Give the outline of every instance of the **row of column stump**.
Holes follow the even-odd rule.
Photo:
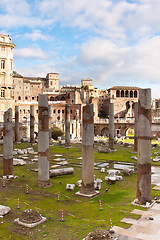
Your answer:
[[[137,190],[136,201],[140,204],[146,204],[146,202],[151,202],[151,89],[139,89],[139,102],[135,104],[135,139],[134,150],[136,153],[138,148],[137,178]],[[82,123],[83,127],[82,146],[82,186],[77,195],[91,197],[96,195],[100,192],[94,190],[94,115],[93,104],[88,104],[83,107],[83,119]],[[48,104],[47,96],[43,94],[39,94],[38,99],[38,186],[43,188],[51,186],[49,175],[49,144],[51,140],[50,124],[51,116],[51,108]],[[10,107],[4,114],[3,141],[3,175],[13,175],[13,134],[12,111]],[[109,117],[109,148],[114,150],[114,104],[110,102]],[[66,147],[70,146],[70,106],[66,103],[65,110],[65,145]],[[34,139],[34,106],[30,105],[30,143],[33,144],[35,140]],[[15,106],[15,142],[19,142],[19,107]]]

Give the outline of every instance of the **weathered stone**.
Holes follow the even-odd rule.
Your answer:
[[[38,186],[43,188],[48,187],[50,186],[49,171],[49,127],[48,108],[48,100],[46,95],[40,94],[39,93],[38,100],[38,179]]]
[[[4,114],[4,118],[3,135],[3,175],[12,175],[13,173],[13,131],[12,114],[12,110],[10,107]]]
[[[138,117],[138,154],[137,175],[137,192],[136,199],[137,197],[139,203],[142,204],[146,204],[146,202],[151,202],[152,198],[151,197],[151,89],[140,89],[139,92],[139,96]]]
[[[74,170],[71,166],[70,168],[57,169],[49,170],[50,177],[52,177],[64,175],[70,175],[71,173],[71,176],[74,172]]]
[[[21,159],[17,159],[13,158],[13,165],[16,166],[21,166],[26,164],[26,162],[25,161]]]
[[[19,106],[15,106],[15,142],[20,142],[19,127]]]
[[[114,149],[114,103],[110,103],[109,106],[109,147],[110,149]]]
[[[85,195],[89,194],[91,195],[95,193],[94,184],[94,151],[93,147],[94,139],[94,133],[93,108],[93,104],[89,104],[83,107],[83,129],[82,148],[82,185],[80,191],[80,193]]]
[[[10,211],[10,207],[4,206],[5,205],[0,205],[0,216],[2,216],[6,214]]]
[[[70,146],[70,105],[66,104],[65,107],[65,146]]]
[[[124,174],[130,176],[128,175],[132,175],[134,172],[134,170],[129,168],[124,168],[123,171]]]
[[[137,160],[139,159],[135,156],[132,156],[131,159]]]
[[[75,184],[67,184],[66,186],[66,190],[74,190]]]
[[[30,105],[30,142],[32,145],[35,141],[34,136],[34,119],[35,121],[34,114],[34,105]]]

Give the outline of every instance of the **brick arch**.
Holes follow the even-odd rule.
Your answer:
[[[109,127],[106,127],[102,128],[101,132],[101,136],[105,135],[108,136],[109,136]]]

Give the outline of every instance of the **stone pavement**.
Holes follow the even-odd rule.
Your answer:
[[[160,203],[157,201],[152,205],[151,210],[144,211],[142,210],[135,209],[130,213],[142,215],[141,216],[138,220],[129,218],[125,218],[120,221],[123,222],[133,224],[127,229],[125,229],[117,226],[113,226],[113,230],[116,232],[113,235],[112,233],[113,239],[126,240],[132,240],[136,239],[143,240],[143,239],[148,240],[159,240],[160,238]],[[160,190],[160,168],[158,167],[152,167],[152,174],[151,183],[155,185],[154,189],[159,190]],[[154,220],[149,220],[150,217],[154,218],[152,219]]]

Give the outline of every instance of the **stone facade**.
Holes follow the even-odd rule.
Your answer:
[[[15,46],[11,41],[11,39],[10,35],[4,35],[0,34],[0,122],[3,122],[4,116],[4,112],[8,110],[9,108],[13,108],[13,97],[12,92],[13,88],[12,84],[13,80],[12,72],[13,72],[12,68],[13,64],[13,50]]]

